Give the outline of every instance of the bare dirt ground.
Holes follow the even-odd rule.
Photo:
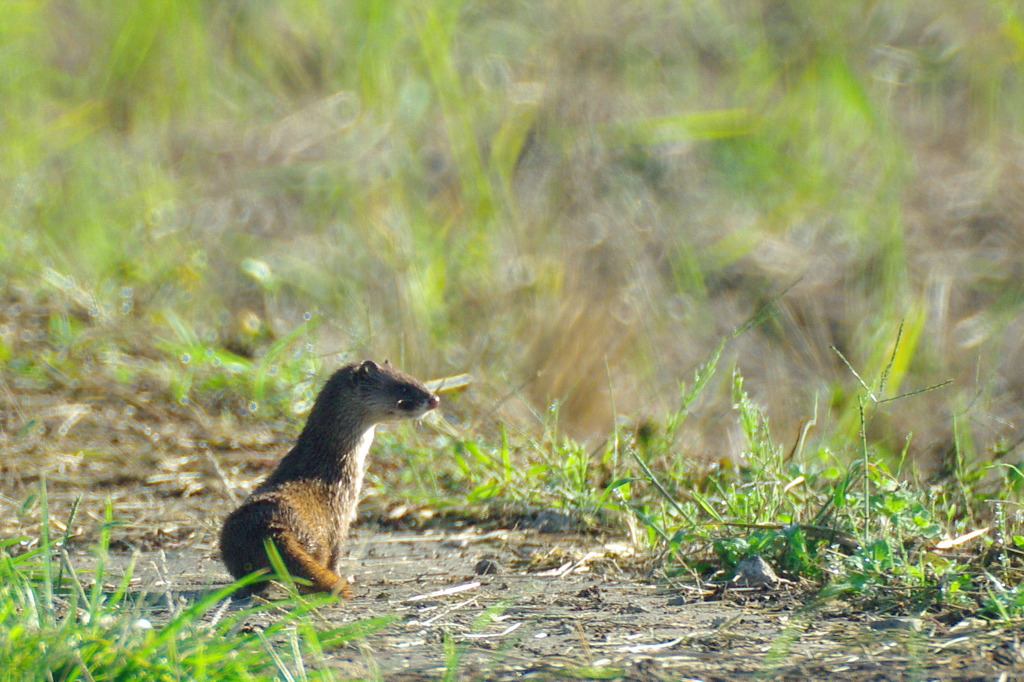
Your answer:
[[[748,678],[886,680],[1024,678],[1023,628],[929,617],[899,618],[859,612],[843,602],[818,600],[814,586],[794,584],[754,588],[698,586],[653,577],[621,538],[537,530],[561,525],[536,514],[434,522],[426,529],[372,496],[362,505],[362,523],[349,544],[355,599],[318,611],[326,627],[376,616],[396,617],[386,628],[329,652],[326,662],[341,678],[380,675],[389,680],[428,680],[455,666],[455,679],[520,679],[725,680]],[[95,402],[68,395],[6,392],[0,427],[0,535],[25,537],[25,547],[39,542],[39,481],[46,476],[52,535],[67,534],[69,554],[80,576],[87,576],[106,500],[110,500],[115,516],[107,581],[115,584],[133,556],[138,557],[131,588],[144,598],[154,624],[168,618],[176,606],[228,581],[215,553],[218,524],[240,495],[271,467],[289,443],[277,424],[248,429],[176,410],[157,412],[143,391]],[[63,523],[77,497],[82,499],[71,527]],[[254,617],[247,627],[260,628],[274,615]],[[388,458],[380,456],[373,466],[387,474]]]
[[[596,668],[607,670],[599,679],[646,680],[721,680],[768,676],[788,680],[833,678],[862,680],[945,679],[1012,679],[1024,669],[1017,632],[992,630],[980,622],[948,628],[926,619],[881,617],[853,613],[842,603],[815,604],[812,592],[793,586],[771,589],[698,590],[650,580],[615,565],[624,548],[587,537],[531,531],[481,531],[471,528],[425,532],[361,530],[353,537],[351,571],[356,580],[354,600],[319,611],[326,627],[375,616],[398,617],[382,630],[329,653],[328,664],[342,677],[365,677],[378,670],[389,680],[436,680],[446,670],[445,637],[456,645],[458,679],[590,679]],[[211,546],[143,552],[134,573],[133,586],[149,593],[154,623],[170,616],[171,606],[228,582]],[[128,552],[114,555],[108,580],[116,582],[129,558]],[[264,627],[273,614],[259,614],[247,626]],[[89,566],[89,556],[74,557],[79,566]]]

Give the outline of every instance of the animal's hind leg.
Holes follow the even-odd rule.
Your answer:
[[[274,541],[286,567],[292,574],[310,580],[314,591],[330,592],[346,599],[351,599],[351,592],[349,582],[316,560],[302,545],[291,531],[281,530],[273,534]]]

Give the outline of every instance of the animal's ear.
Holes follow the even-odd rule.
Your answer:
[[[358,367],[356,373],[361,376],[369,376],[378,372],[382,369],[372,360],[366,360]]]
[[[389,368],[391,367],[389,360],[390,359],[385,359],[384,364],[383,362],[384,367]]]

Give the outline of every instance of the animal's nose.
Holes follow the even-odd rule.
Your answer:
[[[429,407],[427,408],[432,409],[436,408],[440,404],[440,400],[439,396],[435,395],[431,395],[427,402]]]

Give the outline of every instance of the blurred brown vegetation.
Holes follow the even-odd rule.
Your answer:
[[[313,310],[325,315],[316,350],[393,359],[421,375],[475,374],[474,403],[530,430],[558,403],[559,426],[585,440],[668,413],[678,401],[678,388],[724,336],[765,306],[773,315],[729,344],[726,355],[771,417],[775,437],[788,447],[818,406],[812,438],[834,447],[857,436],[860,386],[832,346],[874,387],[888,366],[886,397],[953,380],[950,386],[893,402],[871,420],[871,442],[896,454],[912,432],[911,456],[938,468],[955,444],[987,457],[1019,438],[1024,417],[1024,260],[1023,32],[1020,2],[819,2],[808,0],[658,4],[639,2],[427,3],[81,3],[64,0],[21,11],[8,37],[0,133],[11,141],[3,158],[2,264],[8,301],[51,296],[39,272],[72,274],[102,306],[130,288],[134,311],[117,322],[161,338],[168,309],[189,322],[203,343],[257,356]],[[689,457],[738,457],[724,371],[685,427],[679,451]],[[25,351],[10,333],[8,357]]]

